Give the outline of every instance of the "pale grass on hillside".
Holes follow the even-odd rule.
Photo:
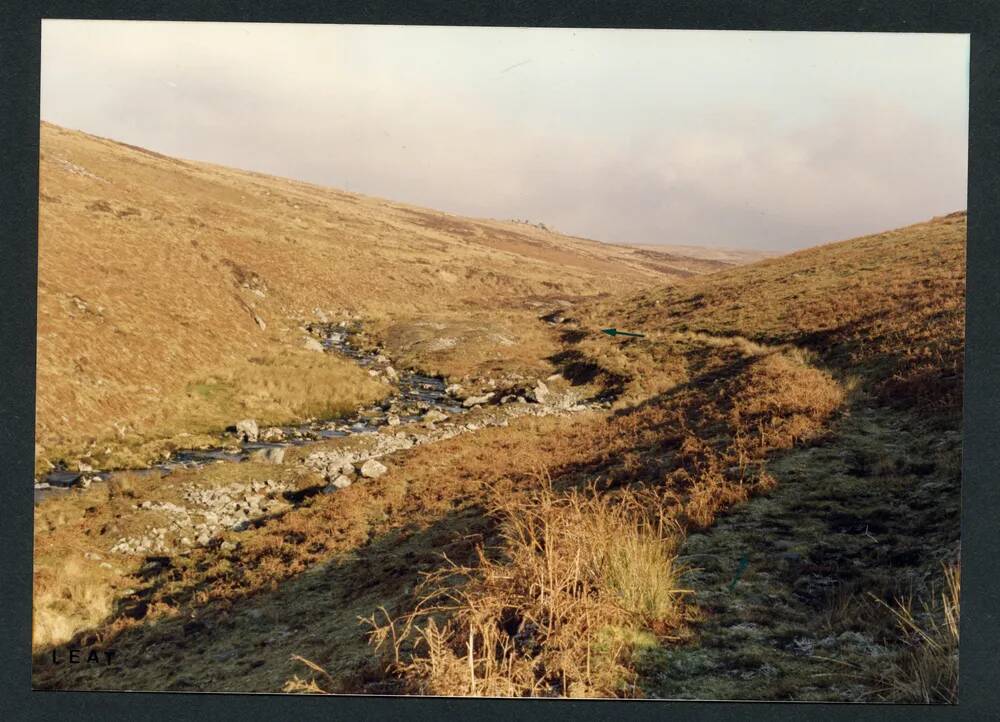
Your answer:
[[[194,373],[182,393],[164,395],[159,404],[145,415],[131,414],[125,416],[128,432],[92,439],[84,446],[77,441],[51,442],[46,452],[49,459],[71,461],[75,456],[99,468],[126,468],[142,466],[176,448],[215,441],[211,435],[243,418],[253,418],[263,425],[278,425],[308,418],[331,418],[347,414],[386,395],[391,387],[376,381],[353,364],[330,355],[296,348],[278,347],[244,359],[238,358],[208,374]]]
[[[392,671],[403,676],[416,693],[517,696],[633,696],[628,661],[635,649],[680,624],[682,594],[673,558],[677,529],[659,510],[674,500],[648,492],[627,491],[617,495],[599,493],[594,489],[556,494],[547,478],[540,492],[520,497],[500,491],[493,510],[502,520],[500,557],[492,558],[480,547],[477,568],[451,564],[428,576],[422,584],[424,595],[415,610],[399,619],[371,620],[373,644],[388,651]]]
[[[117,590],[124,581],[119,574],[125,564],[111,555],[88,534],[84,541],[54,533],[61,528],[79,528],[79,523],[99,507],[103,523],[126,514],[137,499],[137,491],[143,481],[131,474],[125,474],[92,491],[90,496],[77,499],[64,498],[62,505],[35,507],[35,542],[33,576],[33,619],[32,642],[33,650],[65,643],[81,631],[95,629],[111,615]],[[145,479],[147,483],[155,481],[153,477]]]
[[[315,352],[281,349],[241,361],[211,376],[197,380],[189,386],[189,397],[207,402],[183,414],[185,427],[196,430],[217,427],[238,415],[252,416],[262,423],[272,425],[309,417],[328,418],[342,415],[386,395],[390,389],[386,384],[380,384],[349,362]]]

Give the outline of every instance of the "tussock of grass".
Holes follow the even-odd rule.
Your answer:
[[[652,510],[661,508],[664,500],[648,493],[627,492],[614,496],[597,494],[594,489],[556,494],[548,483],[537,493],[522,497],[501,494],[492,511],[501,518],[502,545],[497,559],[480,549],[476,568],[451,565],[425,578],[423,599],[413,612],[380,625],[372,616],[372,643],[389,651],[392,668],[419,694],[524,696],[632,696],[627,660],[651,629],[663,633],[677,625],[681,617],[679,571],[672,562],[676,527]]]
[[[33,582],[33,612],[32,645],[36,648],[63,643],[82,630],[94,628],[111,614],[114,594],[104,578],[96,578],[91,569],[79,559],[71,556],[62,559],[58,569],[36,567]]]
[[[944,585],[938,597],[916,609],[911,598],[898,599],[894,605],[888,607],[896,620],[901,638],[907,650],[890,665],[882,669],[879,681],[885,688],[887,697],[897,703],[958,703],[958,676],[960,609],[960,567],[957,562],[943,568]]]

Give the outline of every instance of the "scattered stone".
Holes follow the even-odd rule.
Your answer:
[[[156,576],[169,566],[169,560],[152,559],[144,565],[139,571],[139,575],[147,579]]]
[[[259,437],[259,429],[255,420],[251,419],[244,419],[236,423],[236,432],[238,437],[247,442],[256,442]]]
[[[285,447],[268,447],[255,450],[251,455],[250,459],[258,463],[273,464],[278,465],[283,463],[285,451]]]
[[[449,416],[436,409],[431,409],[422,416],[422,421],[429,423],[433,423],[446,420]]]
[[[490,392],[480,396],[471,396],[467,398],[462,402],[462,407],[469,408],[487,403],[493,398],[495,392]]]
[[[324,348],[320,342],[314,338],[310,336],[303,337],[303,347],[308,350],[313,351],[320,352],[324,352]]]
[[[322,493],[328,495],[348,487],[353,483],[352,479],[345,475],[340,475],[329,484],[323,488]]]
[[[388,470],[386,466],[374,459],[370,459],[359,467],[359,473],[366,478],[377,478],[383,475]]]
[[[386,424],[389,426],[399,426],[401,423],[400,417],[395,414],[388,414],[386,418]]]
[[[550,394],[548,387],[543,382],[539,380],[533,389],[529,390],[526,394],[528,399],[540,404],[544,404],[548,398]]]
[[[428,351],[441,351],[453,348],[457,345],[458,339],[451,337],[438,337],[429,342],[426,347]]]
[[[285,434],[281,428],[275,427],[269,427],[263,431],[260,435],[261,440],[269,442],[275,442],[284,440]]]

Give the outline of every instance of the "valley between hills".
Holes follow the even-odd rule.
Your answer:
[[[956,693],[966,213],[959,211],[877,234],[776,256],[599,243],[525,222],[469,218],[285,179],[182,159],[42,123],[40,168],[33,684],[35,688],[392,694],[951,702]],[[68,649],[114,651],[112,664],[65,663]],[[608,335],[608,326],[642,336]]]

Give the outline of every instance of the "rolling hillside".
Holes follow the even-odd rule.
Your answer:
[[[183,160],[44,123],[41,130],[40,191],[37,434],[40,472],[56,461],[107,466],[135,465],[163,450],[162,439],[221,428],[242,415],[264,416],[274,423],[353,406],[379,394],[356,370],[302,351],[301,324],[326,318],[364,317],[371,330],[412,319],[447,323],[454,316],[465,325],[455,333],[474,347],[464,364],[453,362],[441,371],[475,373],[477,365],[530,368],[547,342],[532,324],[543,303],[625,291],[718,268],[718,264],[563,236],[523,224],[466,218],[284,179]],[[342,390],[326,398],[305,400],[307,387],[330,387],[340,377]]]

